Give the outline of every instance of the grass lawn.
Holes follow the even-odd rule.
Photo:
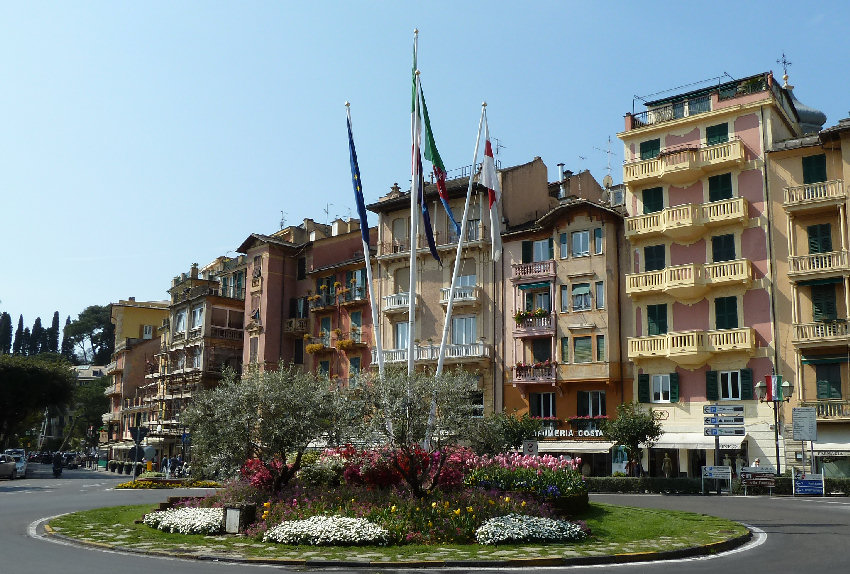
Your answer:
[[[170,534],[134,522],[155,507],[147,505],[110,507],[69,514],[50,520],[50,527],[57,533],[91,543],[166,553],[170,555],[209,555],[220,557],[291,560],[334,560],[388,562],[402,561],[499,560],[538,558],[564,558],[666,551],[716,543],[746,534],[746,527],[729,520],[686,512],[634,508],[592,503],[588,512],[578,518],[585,520],[592,530],[592,536],[584,541],[570,544],[532,544],[489,546],[473,545],[408,545],[384,547],[338,547],[288,546],[263,542],[240,536],[213,536]]]

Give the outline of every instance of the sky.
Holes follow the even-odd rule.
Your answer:
[[[416,2],[7,2],[0,4],[0,235],[6,262],[0,275],[0,308],[31,327],[37,316],[48,326],[54,311],[74,319],[84,308],[125,299],[164,300],[172,277],[235,251],[251,233],[270,233],[309,217],[322,223],[355,215],[343,104],[349,100],[366,203],[374,202],[396,182],[409,189],[410,103],[413,30],[419,28],[419,67],[437,145],[448,170],[471,164],[482,101],[486,101],[489,126],[503,168],[542,157],[554,182],[558,163],[575,172],[587,169],[601,182],[610,163],[615,184],[622,181],[623,146],[617,138],[625,112],[642,110],[639,97],[727,75],[737,78],[771,70],[780,78],[782,53],[790,60],[789,77],[801,102],[824,111],[829,126],[850,115],[848,11],[844,2],[741,2],[682,3],[664,10],[627,2],[445,1]]]

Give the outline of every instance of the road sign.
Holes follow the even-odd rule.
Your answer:
[[[718,414],[743,415],[744,410],[744,406],[716,405],[703,405],[703,414]]]
[[[710,416],[708,417],[704,417],[704,425],[743,425],[745,421],[743,416]]]
[[[732,470],[730,466],[702,466],[702,477],[705,478],[716,479],[731,480],[732,476]]]
[[[794,477],[794,495],[825,495],[824,482],[824,474],[805,474],[800,477]]]
[[[741,427],[704,427],[704,436],[746,436],[746,430]]]
[[[539,454],[539,446],[538,441],[530,440],[524,440],[523,443],[523,455],[530,455],[535,456]]]
[[[793,440],[798,441],[817,441],[816,407],[793,407],[792,413]]]
[[[742,485],[747,486],[760,486],[775,487],[775,469],[770,467],[743,467],[740,472],[740,477]]]
[[[141,442],[147,435],[149,431],[149,427],[130,427],[129,430],[132,438],[137,444]]]

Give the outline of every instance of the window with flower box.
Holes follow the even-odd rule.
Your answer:
[[[531,417],[550,418],[556,417],[556,409],[555,392],[550,392],[548,393],[529,393],[529,403],[530,413]]]

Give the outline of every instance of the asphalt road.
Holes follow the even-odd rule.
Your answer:
[[[724,574],[731,571],[748,574],[822,571],[847,572],[845,546],[850,538],[850,498],[798,498],[632,495],[592,495],[592,500],[631,506],[686,510],[730,518],[745,523],[764,533],[755,537],[755,541],[742,549],[714,557],[665,562],[592,567],[542,568],[538,570],[561,571],[671,572]],[[120,572],[124,574],[145,574],[161,570],[178,573],[259,572],[258,567],[294,571],[299,569],[192,561],[124,554],[52,542],[28,533],[39,519],[71,511],[112,505],[154,503],[164,499],[171,491],[113,491],[110,487],[126,478],[112,473],[78,469],[64,472],[61,479],[53,479],[49,465],[33,464],[27,478],[0,482],[0,554],[3,558],[2,572],[6,572],[6,564],[20,572],[76,574],[99,572]],[[372,568],[355,568],[355,572],[369,572]],[[481,572],[480,567],[469,571]]]

